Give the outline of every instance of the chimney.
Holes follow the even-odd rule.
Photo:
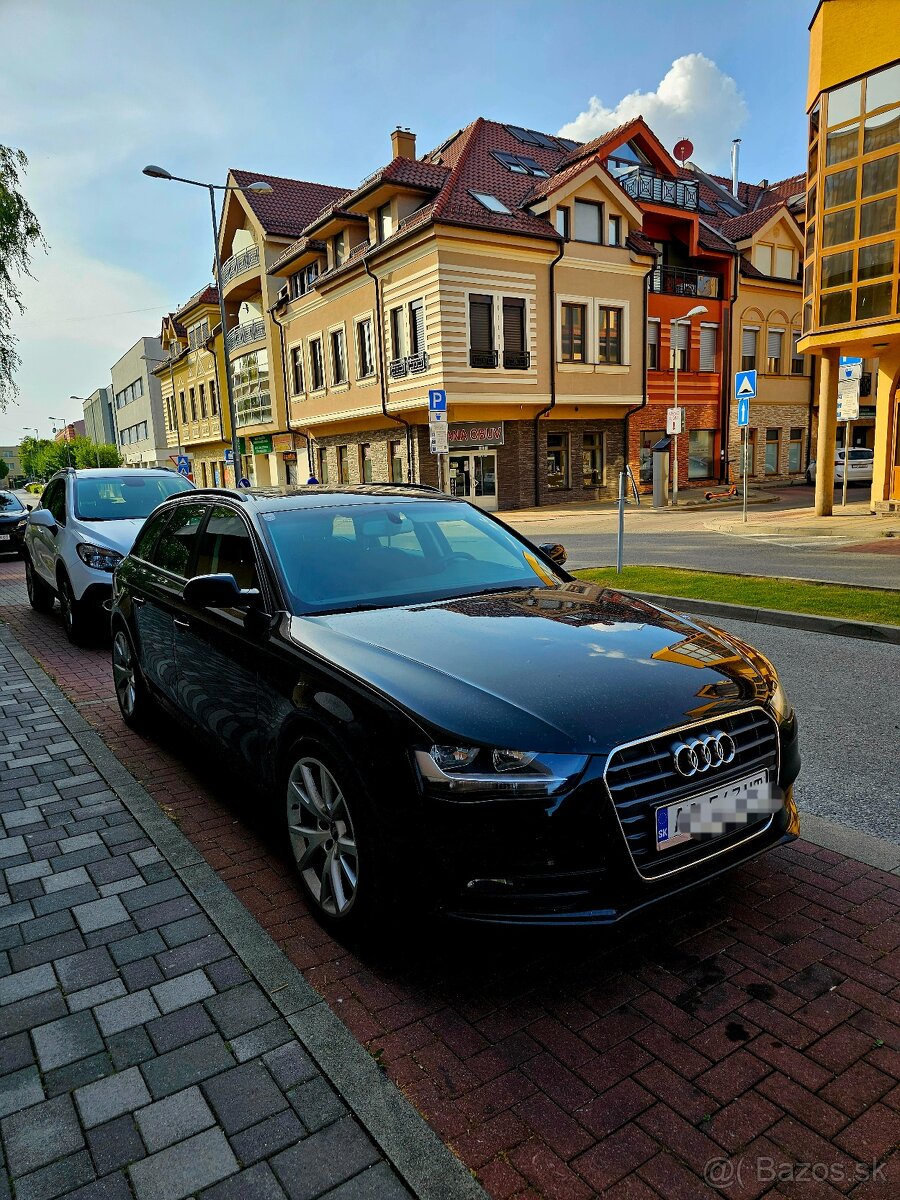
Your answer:
[[[736,199],[738,197],[739,171],[739,154],[741,139],[736,137],[732,142],[731,160],[732,172],[732,192]]]
[[[416,159],[416,135],[410,132],[409,128],[402,128],[398,126],[391,132],[392,158]]]

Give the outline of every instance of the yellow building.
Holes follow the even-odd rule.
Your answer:
[[[817,461],[831,463],[835,455],[839,356],[877,360],[875,379],[875,413],[872,506],[875,511],[900,506],[900,412],[897,389],[900,378],[900,325],[898,203],[898,162],[900,158],[900,14],[896,0],[822,0],[810,25],[808,199],[805,250],[803,332],[800,348],[821,358]],[[816,511],[828,515],[832,510],[833,496],[830,472],[817,472]]]
[[[226,466],[226,451],[230,449],[231,432],[224,382],[225,362],[216,288],[206,287],[195,294],[177,311],[164,318],[160,338],[167,359],[153,369],[161,384],[167,441],[173,456],[186,455],[190,463],[191,475],[198,486],[223,486],[234,483],[232,468]]]

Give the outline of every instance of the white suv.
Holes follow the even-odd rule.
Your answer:
[[[69,640],[79,643],[96,621],[103,603],[111,594],[111,576],[119,561],[128,554],[143,523],[156,506],[172,494],[194,488],[191,482],[168,469],[137,469],[119,468],[75,470],[70,468],[57,473],[47,485],[36,508],[31,511],[25,531],[26,584],[30,603],[36,611],[49,612],[58,596],[64,627]]]

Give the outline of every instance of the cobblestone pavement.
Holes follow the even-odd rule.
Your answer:
[[[277,943],[496,1200],[694,1199],[710,1196],[886,1199],[900,1194],[900,879],[806,842],[793,843],[654,913],[611,931],[536,932],[431,926],[414,940],[398,933],[392,951],[352,952],[326,936],[304,908],[278,828],[260,805],[243,805],[243,792],[173,726],[162,723],[151,744],[124,728],[115,709],[106,646],[75,651],[62,636],[57,613],[41,618],[22,605],[21,569],[0,567],[0,613],[22,640]]]
[[[215,902],[221,884],[205,865],[191,873],[193,893],[100,773],[5,644],[0,640],[0,1154],[6,1177],[0,1195],[32,1200],[69,1196],[84,1200],[176,1200],[196,1194],[206,1200],[362,1200],[398,1200],[411,1194],[296,1035],[288,1021],[311,1004],[304,984],[288,964],[272,963],[279,983],[266,991],[235,949],[228,909],[238,906],[226,890],[225,904]],[[458,1187],[462,1170],[410,1109],[410,1118],[425,1131],[437,1172],[452,1167],[438,1194],[474,1195],[475,1185]],[[258,930],[256,952],[272,943]]]

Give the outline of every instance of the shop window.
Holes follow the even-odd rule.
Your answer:
[[[699,363],[699,371],[704,372],[715,372],[716,366],[718,326],[710,324],[700,326]]]
[[[477,368],[492,368],[497,366],[497,357],[494,341],[494,319],[493,296],[489,295],[469,294],[469,356],[470,366]]]
[[[585,362],[585,334],[587,309],[584,304],[563,303],[561,324],[562,332],[562,361],[569,362]]]
[[[583,487],[599,487],[605,483],[605,438],[603,434],[598,432],[584,432],[582,439]]]
[[[326,447],[320,447],[317,451],[318,472],[317,477],[320,484],[325,485],[329,484],[329,467]]]
[[[550,490],[564,490],[570,488],[569,453],[569,435],[564,433],[547,433],[547,485]]]
[[[781,432],[780,428],[767,428],[766,434],[764,469],[766,475],[777,474],[779,469],[779,453]]]
[[[298,346],[291,349],[290,354],[290,360],[292,391],[294,395],[299,395],[303,393],[304,389],[303,358],[302,347]]]
[[[714,454],[714,443],[715,435],[713,430],[689,430],[689,446],[688,479],[707,479],[712,477],[715,471]]]
[[[648,369],[653,370],[659,369],[659,338],[660,322],[657,320],[650,320],[647,324],[646,337],[647,335],[647,363]]]
[[[640,432],[639,461],[639,475],[641,484],[650,484],[652,480],[652,447],[660,440],[665,437],[665,430],[660,429],[656,430],[645,430]]]
[[[350,482],[348,446],[342,445],[336,448],[337,459],[338,481],[341,484],[349,484]]]
[[[401,452],[401,443],[398,441],[389,441],[388,446],[389,450],[390,472],[391,481],[395,483],[403,483],[403,468]]]
[[[330,332],[330,342],[332,373],[332,380],[334,385],[340,385],[347,382],[346,347],[344,329],[339,329]]]
[[[316,338],[310,341],[311,391],[323,390],[325,383],[322,343],[321,338]]]
[[[792,427],[790,430],[790,438],[788,448],[788,472],[796,474],[801,473],[802,469],[803,449],[803,429],[799,427]]]
[[[767,373],[771,375],[782,374],[782,360],[784,331],[779,329],[769,329],[767,333]]]
[[[574,205],[575,215],[575,240],[599,244],[602,240],[602,205],[591,202],[576,200]]]
[[[622,364],[622,309],[600,306],[598,310],[598,344],[597,349],[598,355],[597,362],[605,364]]]
[[[363,443],[359,447],[359,460],[360,478],[363,483],[371,483],[373,480],[373,458],[371,445]]]

